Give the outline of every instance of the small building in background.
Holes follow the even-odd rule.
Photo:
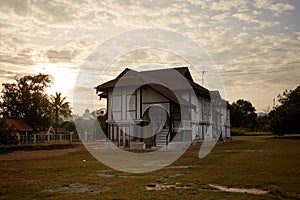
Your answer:
[[[23,120],[17,119],[7,119],[6,122],[7,125],[11,128],[17,133],[21,135],[26,135],[33,132],[33,128],[29,125]]]

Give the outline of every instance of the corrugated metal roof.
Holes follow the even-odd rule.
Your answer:
[[[23,120],[17,119],[8,119],[7,118],[6,123],[9,127],[14,128],[20,131],[31,131],[34,129]]]

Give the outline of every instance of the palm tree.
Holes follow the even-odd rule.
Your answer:
[[[70,102],[65,102],[66,98],[61,96],[61,93],[56,92],[54,97],[52,94],[51,97],[51,103],[54,111],[55,117],[55,132],[57,132],[59,116],[61,115],[65,117],[67,117],[71,116],[71,109],[69,103]]]

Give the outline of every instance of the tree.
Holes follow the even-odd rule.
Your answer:
[[[61,94],[56,92],[55,96],[52,95],[51,98],[51,104],[54,112],[55,124],[55,132],[57,132],[59,116],[67,117],[71,116],[71,111],[70,107],[69,102],[65,102],[66,98],[67,97],[62,97]]]
[[[268,131],[269,129],[269,118],[268,114],[266,114],[262,116],[257,116],[256,121],[256,126],[257,124],[256,129],[258,131]]]
[[[15,83],[4,83],[0,102],[0,115],[5,118],[20,119],[24,120],[36,130],[34,131],[47,129],[53,122],[54,117],[56,130],[57,130],[59,116],[64,116],[66,117],[71,115],[71,111],[69,106],[69,102],[65,102],[66,98],[61,96],[61,93],[56,93],[56,95],[50,97],[44,92],[45,88],[49,87],[51,82],[49,75],[41,74],[31,76],[25,76],[15,80]]]
[[[15,132],[7,125],[5,120],[4,118],[0,118],[0,144],[5,144],[3,145],[12,144],[16,144],[18,143],[17,138],[17,136]]]
[[[72,121],[65,121],[61,123],[61,127],[65,128],[67,131],[72,132],[75,134],[77,134],[75,123]]]
[[[279,94],[277,98],[280,105],[270,112],[270,119],[271,117],[270,123],[271,131],[276,135],[283,135],[287,133],[299,133],[300,131],[299,121],[300,117],[300,87],[299,85],[296,89],[292,90],[286,90],[281,94]]]
[[[39,74],[34,76],[25,76],[16,80],[16,83],[4,83],[1,97],[0,106],[0,113],[4,118],[23,119],[36,130],[39,129],[43,129],[47,128],[51,124],[52,114],[51,106],[48,95],[44,93],[45,88],[50,86],[51,81],[49,75]]]
[[[99,126],[95,126],[102,129],[103,133],[107,136],[108,136],[107,133],[108,132],[107,129],[107,125],[106,120],[108,116],[107,111],[105,108],[101,108],[101,109],[93,111],[91,114],[97,118],[97,122],[95,122],[99,124]],[[100,130],[97,130],[97,134],[100,134]]]
[[[256,118],[257,114],[255,113],[255,109],[251,103],[252,102],[250,102],[246,100],[240,99],[235,102],[232,103],[230,107],[230,115],[231,125],[234,127],[238,127],[245,128],[251,130],[253,130],[256,126]]]
[[[106,122],[107,117],[107,113],[102,113],[104,114],[99,115],[97,118],[99,124],[104,134],[108,137],[107,123]]]

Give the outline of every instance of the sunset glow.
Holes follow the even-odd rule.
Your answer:
[[[75,83],[78,71],[79,70],[71,70],[69,64],[62,64],[64,65],[58,64],[54,64],[48,63],[50,64],[43,64],[36,66],[32,67],[35,71],[34,73],[36,74],[41,73],[45,74],[49,74],[52,80],[51,86],[47,88],[46,87],[45,92],[50,95],[54,95],[56,91],[57,92],[64,94],[72,95],[72,91],[74,87],[74,83]]]
[[[300,74],[299,66],[300,60],[299,52],[300,42],[300,1],[292,0],[283,1],[277,0],[264,0],[242,1],[231,0],[201,1],[176,1],[172,0],[134,1],[112,1],[108,0],[82,1],[61,1],[36,0],[20,1],[11,0],[1,2],[0,11],[0,67],[0,83],[12,82],[15,78],[30,74],[45,73],[53,75],[53,85],[45,91],[49,94],[61,91],[71,102],[77,74],[81,68],[85,69],[88,78],[96,73],[83,64],[94,49],[105,41],[123,32],[143,28],[160,28],[175,31],[193,40],[202,46],[216,64],[224,83],[226,94],[226,99],[233,102],[240,98],[247,99],[253,103],[257,111],[261,111],[268,106],[273,105],[273,98],[286,89],[293,89],[299,84]],[[129,55],[105,75],[106,81],[112,79],[127,67],[132,68],[141,65],[145,66],[149,63],[163,64],[167,67],[184,66],[186,62],[176,61],[162,53],[158,58],[150,52],[140,51]],[[211,74],[204,72],[203,77],[203,83],[210,78]],[[83,104],[80,112],[84,111],[87,107],[92,108],[90,103]],[[82,92],[90,91],[94,92],[93,88],[82,88]],[[197,75],[202,83],[202,73]],[[103,58],[91,58],[102,62]]]

